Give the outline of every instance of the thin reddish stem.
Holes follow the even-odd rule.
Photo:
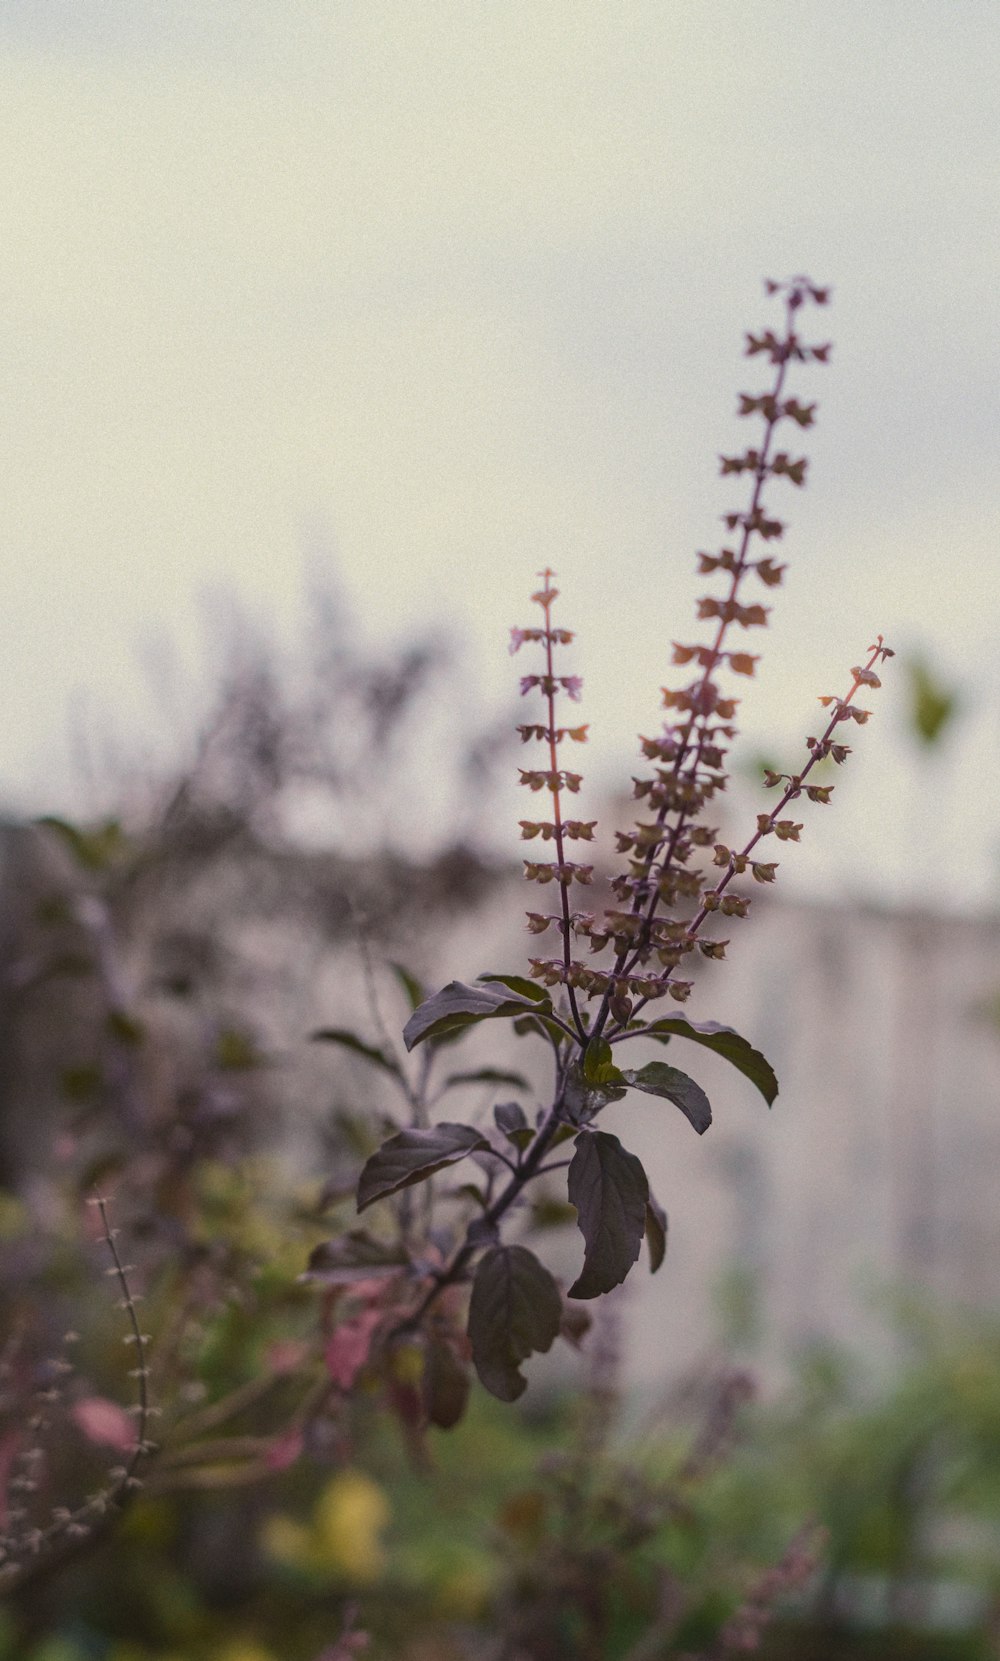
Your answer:
[[[563,943],[563,960],[567,975],[566,988],[576,1030],[581,1044],[586,1044],[587,1035],[579,1011],[575,989],[569,980],[572,958],[571,947],[572,931],[568,881],[563,880],[565,842],[561,810],[560,774],[556,735],[555,688],[551,610],[555,594],[549,584],[555,573],[547,567],[540,575],[545,585],[541,602],[544,618],[546,662],[546,693],[549,763],[552,782],[553,820],[561,899],[560,929]]]
[[[786,301],[786,328],[784,344],[788,349],[779,361],[771,393],[773,413],[765,418],[765,428],[749,508],[744,518],[736,563],[725,605],[734,601],[749,564],[749,554],[765,484],[770,470],[770,455],[775,430],[782,416],[781,398],[795,341],[794,319],[800,302],[792,293]],[[600,1035],[608,1018],[614,978],[630,972],[642,955],[648,942],[648,931],[660,903],[660,893],[655,890],[646,903],[643,932],[637,944],[618,953],[608,987],[603,996],[593,1030]],[[692,714],[683,734],[680,749],[671,766],[671,778],[676,779],[690,755],[692,736],[697,732],[694,771],[700,766],[712,713]],[[677,844],[692,814],[681,807],[665,846],[654,843],[646,857],[645,880],[650,876],[659,854],[661,870],[669,871]],[[726,634],[733,621],[724,615],[720,620],[694,698],[695,709],[704,702],[710,681],[719,663]],[[655,822],[662,827],[670,811],[669,797],[658,810]],[[641,891],[633,897],[631,912],[637,916],[644,903]]]
[[[713,890],[707,891],[710,896],[721,897],[737,871],[737,861],[745,860],[763,837],[772,831],[775,823],[789,803],[801,794],[803,783],[819,760],[824,756],[837,726],[842,719],[842,706],[850,704],[861,686],[865,684],[863,676],[855,676],[845,699],[835,701],[837,706],[822,735],[814,747],[807,763],[784,792],[768,818],[767,825],[761,825],[744,846],[730,857],[730,864]],[[714,909],[703,904],[687,927],[688,938],[695,939],[708,915],[714,915]],[[881,641],[872,651],[864,667],[864,674],[868,673],[886,653]],[[633,1009],[633,1019],[651,1000],[643,998]],[[672,970],[662,977],[663,986],[669,985]]]

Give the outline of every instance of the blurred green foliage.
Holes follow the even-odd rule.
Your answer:
[[[962,713],[963,703],[959,690],[944,681],[922,653],[913,653],[903,658],[902,663],[906,684],[907,724],[910,731],[924,749],[930,751],[939,745],[956,717]]]
[[[331,1653],[348,1607],[355,1604],[371,1661],[469,1661],[515,1653],[627,1661],[647,1655],[718,1654],[712,1640],[763,1566],[778,1560],[803,1518],[815,1517],[829,1533],[820,1571],[763,1638],[764,1657],[904,1657],[985,1661],[997,1653],[992,1632],[1000,1602],[1000,1321],[980,1315],[932,1313],[914,1304],[891,1312],[910,1359],[894,1379],[872,1379],[857,1358],[827,1346],[802,1357],[785,1391],[757,1407],[742,1405],[743,1386],[718,1421],[726,1384],[708,1374],[642,1416],[605,1379],[572,1399],[542,1392],[514,1410],[477,1393],[464,1424],[413,1450],[374,1392],[359,1391],[330,1445],[244,1486],[231,1462],[153,1466],[145,1489],[111,1538],[69,1566],[0,1626],[1,1661],[315,1661]],[[289,1206],[282,1229],[259,1205],[261,1169],[202,1172],[203,1234],[255,1262],[238,1295],[201,1314],[188,1368],[189,1413],[203,1412],[266,1371],[277,1346],[287,1346],[267,1409],[295,1391],[293,1333],[307,1334],[309,1295],[297,1282],[304,1230]],[[47,1267],[55,1286],[78,1297],[86,1374],[111,1389],[119,1362],[100,1314],[101,1288],[83,1289],[63,1240]],[[21,1239],[27,1219],[10,1199],[3,1208],[7,1246]],[[498,1649],[498,1633],[521,1634],[522,1651]],[[254,1429],[256,1408],[250,1400],[236,1432]],[[642,1647],[663,1621],[663,1647]]]

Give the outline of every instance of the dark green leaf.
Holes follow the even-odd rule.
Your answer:
[[[655,1274],[665,1260],[668,1231],[668,1216],[650,1191],[647,1202],[645,1221],[645,1236],[649,1254],[651,1274]]]
[[[400,1246],[380,1242],[363,1230],[357,1230],[324,1242],[315,1247],[310,1256],[303,1279],[323,1281],[328,1284],[348,1284],[354,1281],[391,1273],[407,1264],[408,1259]]]
[[[264,1065],[264,1059],[256,1045],[252,1036],[237,1029],[224,1029],[218,1034],[216,1042],[215,1063],[220,1069],[228,1071],[249,1071],[257,1069]]]
[[[589,1040],[584,1055],[582,1065],[583,1077],[588,1085],[598,1086],[607,1081],[616,1073],[611,1045],[603,1038]]]
[[[569,1200],[577,1209],[579,1226],[585,1241],[584,1268],[569,1292],[570,1297],[593,1298],[621,1283],[637,1259],[644,1232],[649,1189],[645,1171],[637,1157],[625,1150],[615,1136],[602,1132],[583,1132],[576,1137],[575,1152],[568,1171]]]
[[[664,1063],[653,1061],[637,1071],[625,1071],[623,1076],[630,1087],[667,1099],[678,1106],[698,1133],[703,1134],[712,1122],[711,1108],[707,1095],[696,1082],[683,1072]]]
[[[463,1197],[474,1201],[484,1212],[487,1208],[489,1203],[487,1195],[483,1188],[472,1182],[460,1184],[454,1191],[456,1197]]]
[[[534,1199],[531,1206],[531,1229],[546,1230],[563,1226],[576,1220],[576,1209],[566,1201],[542,1193]]]
[[[756,1086],[770,1107],[778,1093],[778,1082],[773,1070],[765,1057],[734,1029],[716,1022],[694,1023],[681,1015],[663,1018],[651,1023],[644,1031],[650,1036],[665,1041],[672,1035],[681,1036],[706,1047],[725,1058]]]
[[[426,1039],[434,1039],[489,1018],[518,1016],[536,1006],[536,1002],[506,988],[502,990],[480,983],[472,985],[453,981],[421,1005],[407,1022],[403,1035],[407,1050],[412,1050],[416,1044]],[[544,1007],[552,1008],[547,998]]]
[[[566,1033],[553,1020],[548,1020],[541,1016],[520,1016],[514,1020],[513,1027],[514,1032],[518,1037],[533,1034],[550,1038],[558,1042],[566,1038]]]
[[[602,1074],[608,1075],[602,1083],[591,1085],[586,1080],[583,1069],[578,1062],[573,1061],[568,1067],[562,1095],[562,1112],[576,1125],[588,1122],[610,1102],[623,1098],[626,1093],[626,1078],[617,1068],[603,1064],[598,1067]]]
[[[347,1049],[395,1076],[400,1077],[400,1069],[394,1058],[382,1049],[365,1043],[348,1029],[326,1028],[317,1030],[310,1034],[311,1041],[331,1043]]]
[[[489,983],[499,983],[523,997],[540,1004],[549,1004],[551,1000],[548,993],[534,981],[522,976],[492,973],[485,973],[477,976],[477,981]]]
[[[440,1339],[432,1338],[428,1344],[422,1381],[422,1389],[425,1408],[429,1422],[442,1430],[453,1428],[464,1415],[470,1388],[469,1375],[450,1345]]]
[[[961,701],[956,689],[944,683],[923,657],[912,656],[902,664],[908,683],[911,727],[918,739],[929,749],[937,745],[948,726],[961,709]]]
[[[443,1123],[427,1129],[407,1129],[390,1138],[366,1161],[358,1184],[357,1203],[359,1212],[375,1201],[428,1178],[436,1172],[458,1161],[475,1150],[489,1146],[478,1132],[466,1125]]]
[[[63,1070],[60,1076],[60,1092],[70,1101],[77,1103],[92,1101],[102,1090],[104,1083],[104,1076],[99,1066],[95,1064],[81,1064]]]
[[[94,827],[83,829],[66,820],[53,816],[39,818],[38,823],[53,831],[61,838],[82,867],[90,871],[100,872],[108,869],[127,852],[127,844],[122,827],[118,821],[110,819]]]
[[[456,1073],[449,1076],[444,1085],[444,1089],[467,1084],[482,1084],[501,1085],[527,1091],[530,1087],[529,1083],[520,1073],[489,1067],[484,1067],[473,1071]]]
[[[562,1300],[554,1279],[533,1254],[523,1246],[492,1247],[480,1261],[474,1278],[469,1310],[468,1327],[476,1370],[486,1390],[503,1401],[517,1400],[527,1386],[519,1365],[534,1352],[546,1352],[559,1334],[562,1315]]]
[[[142,1022],[124,1010],[113,1009],[107,1014],[106,1023],[109,1034],[118,1042],[127,1047],[138,1047],[145,1037],[145,1029]]]

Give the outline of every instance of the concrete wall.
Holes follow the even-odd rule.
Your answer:
[[[624,1290],[622,1312],[630,1377],[649,1388],[703,1355],[718,1331],[719,1289],[754,1288],[745,1353],[766,1376],[777,1376],[790,1353],[814,1337],[841,1337],[889,1365],[896,1349],[884,1295],[888,1288],[918,1286],[939,1300],[1000,1304],[1000,1025],[995,1008],[1000,992],[1000,916],[972,919],[787,902],[767,896],[747,922],[734,921],[728,962],[705,965],[686,1010],[695,1019],[728,1021],[765,1053],[778,1073],[781,1091],[772,1110],[740,1074],[702,1048],[676,1038],[669,1047],[633,1045],[633,1066],[656,1056],[693,1074],[710,1094],[715,1122],[701,1139],[670,1104],[634,1094],[607,1110],[601,1122],[641,1156],[671,1223],[667,1261],[653,1280],[641,1260]],[[516,930],[516,894],[513,923],[501,905],[453,939],[445,979],[524,963],[525,937]],[[547,1257],[572,1267],[580,1249],[573,1229],[543,1245]]]

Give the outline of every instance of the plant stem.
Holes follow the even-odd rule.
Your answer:
[[[539,1168],[563,1120],[560,1116],[561,1089],[537,1133],[522,1163],[512,1174],[511,1179],[482,1216],[472,1220],[479,1230],[484,1223],[492,1227],[497,1224],[520,1196],[527,1183],[540,1173]],[[459,1282],[480,1244],[477,1238],[470,1239],[468,1229],[465,1241],[446,1268],[437,1272],[434,1282],[415,1309],[395,1331],[395,1335],[416,1330],[435,1301],[446,1288]]]
[[[749,509],[744,518],[736,565],[732,572],[727,603],[735,600],[741,580],[746,573],[755,523],[769,469],[772,440],[782,412],[780,402],[791,357],[790,349],[779,361],[770,396],[773,401],[772,414],[766,418],[764,435],[755,472]],[[694,708],[684,733],[680,749],[672,764],[671,777],[676,779],[690,754],[692,737],[697,732],[692,775],[697,772],[708,733],[709,714],[698,714],[712,676],[718,664],[723,641],[732,621],[724,616],[720,620],[693,702]],[[607,1023],[615,978],[630,971],[642,955],[648,941],[648,932],[660,902],[660,893],[655,889],[648,901],[642,934],[636,944],[619,952],[592,1028],[593,1034],[599,1037]],[[691,814],[681,807],[671,830],[661,862],[661,871],[669,870],[679,838]],[[794,321],[797,304],[790,295],[786,303],[786,332],[784,344],[789,347],[794,343]],[[653,842],[646,857],[646,878],[650,875],[661,844]],[[669,796],[657,811],[656,824],[662,827],[670,811]],[[641,890],[633,897],[632,912],[636,916],[643,906]],[[625,1024],[616,1023],[616,1031]]]
[[[555,573],[548,568],[541,574],[545,585],[542,607],[545,623],[545,637],[549,764],[552,781],[554,836],[558,866],[562,913],[560,927],[563,943],[563,960],[567,973],[566,988],[578,1040],[584,1046],[587,1038],[578,1007],[575,990],[568,978],[571,962],[571,942],[572,934],[569,895],[569,882],[562,879],[562,869],[564,862],[564,837],[561,810],[555,716],[555,690],[551,612],[553,596],[548,584]]]

